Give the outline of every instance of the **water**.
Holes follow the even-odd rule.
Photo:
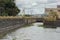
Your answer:
[[[13,32],[9,33],[5,36],[4,35],[3,39],[0,39],[1,40],[60,40],[60,28],[58,27],[57,29],[49,28],[38,27],[38,25],[42,25],[44,23],[34,23],[33,26],[22,28],[19,29]]]

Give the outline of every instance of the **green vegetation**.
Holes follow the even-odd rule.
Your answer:
[[[25,24],[24,27],[33,26],[32,22],[31,24]]]
[[[44,27],[44,25],[38,25],[38,27]]]
[[[16,38],[11,39],[14,40],[16,40]]]
[[[56,28],[56,26],[50,25],[44,25],[44,28]]]
[[[46,25],[38,25],[38,27],[50,28],[56,28],[56,26]]]
[[[57,17],[57,13],[55,12],[49,12],[49,14],[45,17],[43,18],[47,21],[57,21],[55,20],[59,17]]]
[[[0,16],[16,16],[20,11],[17,7],[14,1],[16,0],[0,0]]]
[[[2,34],[0,31],[0,39],[1,39],[5,36],[7,32],[3,32]]]
[[[58,17],[57,12],[52,11],[52,12],[49,13],[49,15],[53,15],[51,16],[56,17],[57,20]]]
[[[53,12],[49,12],[50,15],[56,16],[57,14],[58,13],[51,11]]]

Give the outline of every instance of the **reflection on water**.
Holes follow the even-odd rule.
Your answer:
[[[44,23],[34,23],[33,26],[24,28],[21,28],[13,32],[9,33],[4,37],[2,38],[4,39],[0,39],[1,40],[60,40],[60,28],[58,27],[57,29],[49,28],[38,27],[38,25],[42,25]]]

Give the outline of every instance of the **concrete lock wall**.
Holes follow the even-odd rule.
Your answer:
[[[0,32],[8,31],[9,30],[14,29],[20,27],[21,27],[25,24],[31,23],[36,21],[33,21],[35,20],[29,19],[17,18],[11,18],[5,19],[7,18],[3,19],[0,19]]]

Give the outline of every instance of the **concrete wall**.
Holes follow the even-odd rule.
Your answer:
[[[7,18],[3,19],[0,19],[0,32],[4,32],[10,30],[20,27],[24,26],[23,25],[31,23],[36,21],[32,19],[30,19],[22,18],[24,19],[20,18],[11,18],[5,19]]]
[[[60,27],[60,18],[59,20],[53,21],[44,21],[44,26],[49,28],[50,27],[51,28],[56,27]]]
[[[56,21],[45,21],[44,23],[44,27],[49,28],[56,28],[57,26],[56,25]]]
[[[60,27],[60,19],[56,21],[56,26],[59,27]]]

